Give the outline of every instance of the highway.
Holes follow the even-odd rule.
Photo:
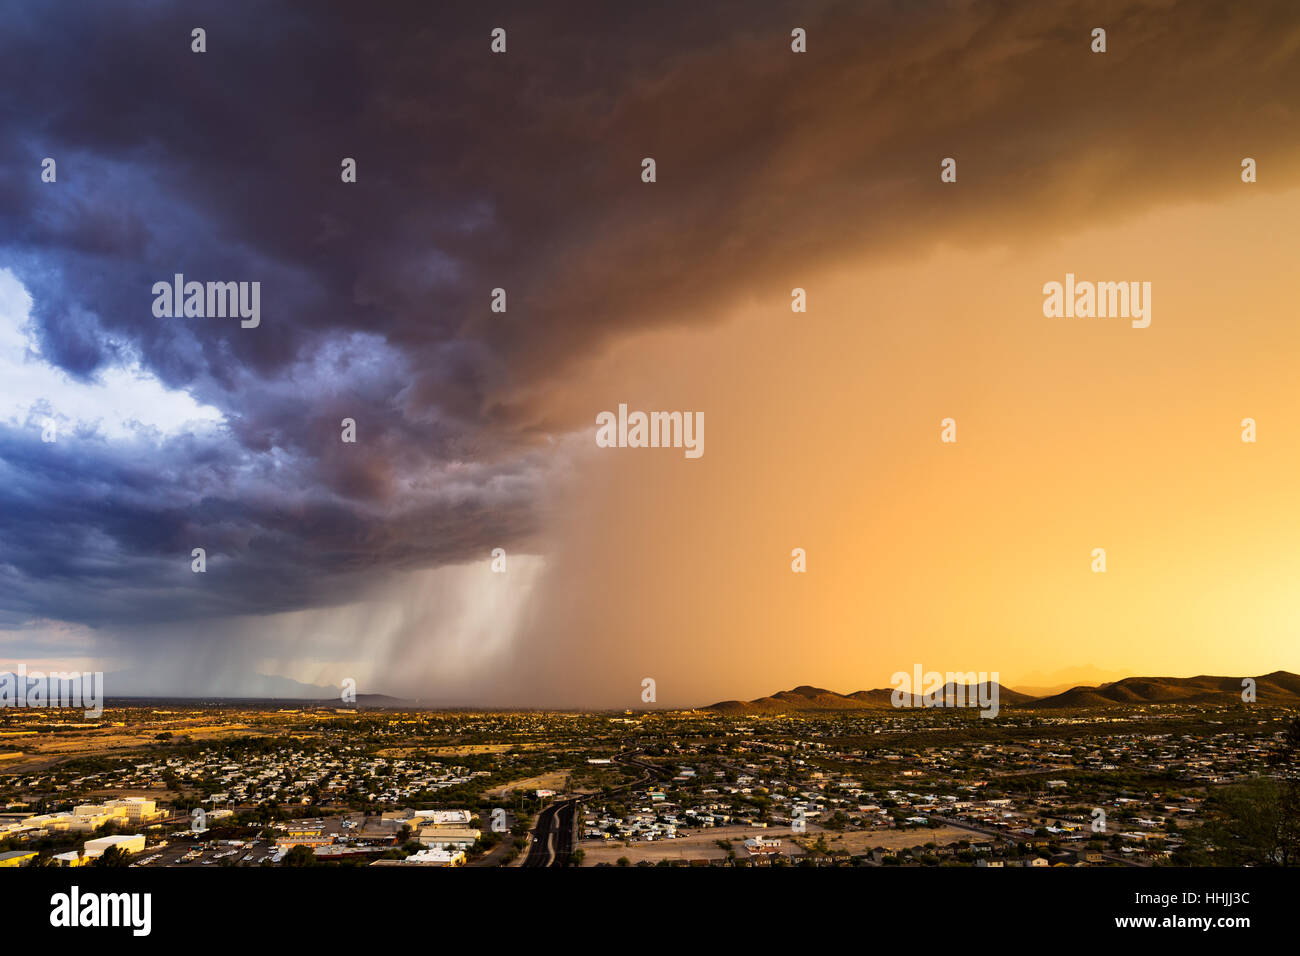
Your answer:
[[[528,853],[521,866],[527,867],[563,867],[569,865],[575,844],[578,825],[577,816],[586,797],[579,797],[556,802],[546,807],[539,813],[531,835]]]
[[[585,801],[597,794],[591,794],[554,802],[540,811],[530,835],[529,848],[522,867],[563,867],[569,865],[575,845],[579,825],[578,816]],[[652,764],[634,758],[641,750],[634,750],[614,755],[613,760],[646,770],[646,777],[616,788],[612,792],[646,784],[660,775],[660,771]]]
[[[554,857],[553,846],[553,828],[556,815],[563,804],[553,803],[540,811],[530,836],[529,850],[522,867],[543,867],[550,866]]]

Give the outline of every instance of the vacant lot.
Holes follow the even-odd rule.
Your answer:
[[[485,792],[486,797],[494,799],[502,798],[511,791],[524,790],[546,789],[561,791],[567,789],[567,783],[570,771],[566,770],[561,770],[534,777],[523,778],[509,782],[500,787]]]
[[[743,845],[744,839],[761,836],[782,841],[781,852],[791,855],[802,855],[803,851],[792,843],[788,831],[737,826],[730,826],[698,830],[681,831],[685,834],[677,839],[626,844],[621,841],[582,840],[578,845],[584,852],[583,866],[592,866],[603,862],[614,863],[621,857],[627,857],[632,864],[644,860],[655,862],[666,859],[692,860],[697,859],[722,860],[727,858],[728,851],[717,845],[719,840],[732,839],[737,858],[747,858]]]
[[[22,755],[4,761],[4,771],[9,774],[43,769],[77,757],[116,757],[158,749],[177,742],[182,737],[205,741],[237,736],[261,736],[263,732],[252,729],[243,723],[173,721],[166,724],[135,728],[108,726],[74,732],[43,733],[38,735],[21,737]],[[161,743],[156,736],[165,730],[173,735],[171,740]]]
[[[942,846],[965,840],[977,841],[990,839],[981,834],[955,827],[944,826],[936,829],[886,829],[862,831],[827,831],[815,832],[816,827],[809,825],[809,833],[800,840],[815,842],[819,835],[825,837],[827,848],[831,850],[846,850],[852,855],[864,855],[877,846],[889,851],[904,849],[931,843]]]
[[[796,857],[805,853],[798,843],[812,844],[823,836],[829,850],[845,850],[854,855],[863,855],[876,847],[898,850],[932,842],[940,846],[964,840],[983,839],[979,834],[953,827],[911,830],[887,829],[859,832],[849,831],[841,832],[824,830],[814,824],[809,824],[807,833],[796,837],[787,830],[753,828],[736,826],[684,831],[679,839],[626,844],[621,841],[582,840],[578,846],[584,851],[584,866],[615,862],[625,856],[633,864],[645,860],[653,863],[662,860],[724,860],[728,851],[718,846],[718,841],[730,839],[737,858],[745,859],[749,856],[742,846],[745,839],[759,836],[782,841],[780,852]]]

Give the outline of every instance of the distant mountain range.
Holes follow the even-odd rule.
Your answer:
[[[279,676],[251,673],[228,676],[201,690],[189,691],[175,689],[168,693],[160,693],[157,684],[146,674],[133,671],[111,671],[103,674],[100,688],[106,699],[181,699],[279,700],[322,703],[341,702],[341,689],[333,686],[311,684]],[[20,676],[10,671],[0,672],[0,679],[12,688],[27,688],[37,682],[31,675],[38,669],[29,669],[25,684]],[[381,695],[358,695],[358,702],[365,706],[390,706],[404,702]]]
[[[1243,677],[1198,676],[1187,678],[1163,677],[1131,677],[1094,686],[1079,685],[1059,693],[1044,695],[1022,693],[1000,684],[983,685],[984,700],[989,700],[991,687],[997,686],[999,708],[1056,709],[1080,709],[1156,703],[1213,703],[1240,700]],[[337,687],[308,684],[281,677],[257,674],[241,676],[205,693],[159,693],[148,682],[129,672],[106,673],[101,687],[106,700],[199,700],[281,702],[287,706],[300,705],[394,709],[478,709],[466,704],[451,705],[413,700],[379,694],[358,694],[354,704],[345,704]],[[802,685],[750,701],[730,700],[718,702],[700,709],[725,714],[768,714],[821,711],[893,710],[891,687],[843,694],[810,685]],[[1255,678],[1258,702],[1300,705],[1300,675],[1280,670]],[[970,707],[978,706],[981,685],[949,685],[940,692],[941,698],[964,698]],[[9,694],[24,686],[17,676],[0,671],[0,678]],[[916,708],[922,704],[919,694],[908,703]]]
[[[1150,703],[1215,703],[1241,699],[1243,677],[1198,676],[1189,678],[1159,677],[1132,677],[1095,686],[1078,686],[1057,694],[1039,697],[1017,692],[1000,684],[982,685],[985,700],[996,686],[1000,707],[1022,707],[1032,709],[1060,709],[1105,707]],[[806,711],[892,710],[893,688],[858,691],[844,695],[822,688],[803,685],[750,701],[729,700],[716,703],[702,709],[727,714],[769,714]],[[1286,671],[1255,677],[1257,700],[1262,703],[1300,703],[1300,676]],[[969,701],[978,701],[981,685],[950,685],[943,689]],[[919,695],[910,702],[920,707]]]
[[[257,673],[238,673],[204,683],[201,690],[167,694],[171,697],[247,699],[251,700],[280,699],[295,701],[341,699],[341,690],[335,686],[311,684],[284,677]],[[105,674],[104,685],[108,697],[149,697],[160,696],[156,684],[148,674],[128,671]]]

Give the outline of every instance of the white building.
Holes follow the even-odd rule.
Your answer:
[[[471,820],[471,811],[463,809],[456,809],[452,810],[418,810],[414,812],[414,818],[412,822],[418,825],[426,825],[460,827],[467,827]]]
[[[466,861],[465,853],[461,850],[441,847],[432,847],[420,851],[405,858],[402,863],[416,865],[426,865],[449,867],[462,866]]]
[[[146,839],[142,833],[133,835],[117,835],[107,836],[85,841],[84,846],[84,858],[88,860],[98,858],[111,846],[116,846],[122,853],[136,853],[141,852],[145,849]]]

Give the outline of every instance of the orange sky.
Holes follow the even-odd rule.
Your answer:
[[[143,528],[139,570],[117,573],[153,596],[109,585],[57,535],[31,555],[18,631],[0,632],[0,657],[94,662],[139,673],[139,687],[237,694],[252,672],[464,706],[640,707],[643,678],[656,680],[659,706],[695,705],[813,683],[844,692],[886,686],[895,671],[994,672],[1010,687],[1143,675],[1300,671],[1296,483],[1300,471],[1295,240],[1300,211],[1300,10],[1293,1],[1150,0],[870,3],[811,0],[794,12],[783,5],[653,7],[604,6],[567,21],[537,7],[518,13],[508,61],[403,18],[339,42],[358,51],[354,126],[338,125],[310,64],[275,59],[285,100],[270,114],[294,156],[332,155],[345,131],[368,149],[358,190],[339,194],[332,176],[298,193],[265,177],[259,202],[211,201],[249,212],[222,241],[263,243],[269,261],[304,252],[321,288],[253,336],[198,340],[209,371],[150,324],[122,326],[162,369],[227,416],[224,456],[262,468],[270,487],[251,493],[219,454],[141,472],[189,477],[184,498],[142,502],[126,516],[85,506],[104,564],[119,564],[118,533]],[[705,452],[596,448],[596,417],[625,403],[633,410],[704,413]],[[1070,273],[1085,281],[1151,283],[1151,327],[1135,330],[1126,318],[1045,318],[1042,287]],[[102,102],[94,59],[68,92],[45,91],[82,111],[62,125],[152,154],[157,132],[136,112],[127,138]],[[24,507],[9,509],[32,539],[65,532],[60,511],[43,520],[45,455],[33,439]],[[226,542],[200,587],[185,564],[152,552],[202,533]],[[99,282],[124,276],[116,252],[70,288],[107,315]],[[210,203],[212,147],[183,138],[200,155],[188,201]],[[59,284],[28,264],[32,315],[48,315]],[[75,322],[45,321],[71,362],[83,354]],[[59,240],[80,270],[84,230],[118,220],[116,208]],[[344,414],[365,422],[357,446],[334,440]],[[308,243],[300,229],[328,209],[328,228]],[[245,154],[231,148],[229,179],[247,175]],[[486,307],[494,288],[509,289],[508,313]],[[791,288],[807,289],[808,313],[790,312]],[[332,83],[347,88],[351,74],[324,56]],[[1258,160],[1258,183],[1242,183],[1242,157]],[[807,549],[808,573],[790,572],[794,547]],[[790,50],[791,27],[807,29],[807,52]],[[957,159],[957,182],[940,182],[942,158]],[[957,420],[957,444],[939,442],[945,417]],[[1108,573],[1092,573],[1092,549],[1106,548]],[[1245,417],[1258,421],[1258,443],[1240,441]],[[282,471],[284,448],[296,451],[302,473]],[[1091,51],[1093,28],[1107,29],[1107,52]],[[490,569],[496,547],[510,556],[507,574]],[[218,491],[241,519],[208,508]],[[657,180],[641,181],[643,158],[656,159]],[[227,85],[232,110],[248,98]]]
[[[1217,204],[1187,203],[1111,224],[1089,222],[1055,239],[1008,242],[993,251],[950,249],[880,265],[844,263],[755,285],[750,303],[708,330],[656,332],[627,340],[592,365],[559,401],[567,414],[618,407],[704,410],[707,422],[704,458],[687,462],[677,450],[591,449],[573,494],[556,513],[547,572],[540,585],[545,632],[523,651],[540,671],[579,694],[614,701],[654,676],[661,702],[698,703],[729,696],[753,697],[804,681],[843,691],[883,686],[896,669],[996,670],[1009,685],[1086,664],[1125,674],[1263,673],[1278,668],[1300,670],[1296,482],[1300,469],[1300,405],[1294,372],[1300,341],[1294,310],[1294,245],[1281,242],[1300,215],[1300,190],[1278,196],[1245,185]],[[1044,319],[1041,286],[1069,271],[1083,279],[1152,281],[1152,326],[1134,330],[1126,319]],[[808,314],[790,313],[789,287],[808,288]],[[808,573],[790,572],[792,547],[808,550]],[[939,422],[956,418],[958,443],[941,444]],[[1092,548],[1107,549],[1108,573],[1091,573]],[[1240,420],[1258,421],[1258,443],[1242,443]],[[563,664],[562,647],[576,652],[577,664]]]

